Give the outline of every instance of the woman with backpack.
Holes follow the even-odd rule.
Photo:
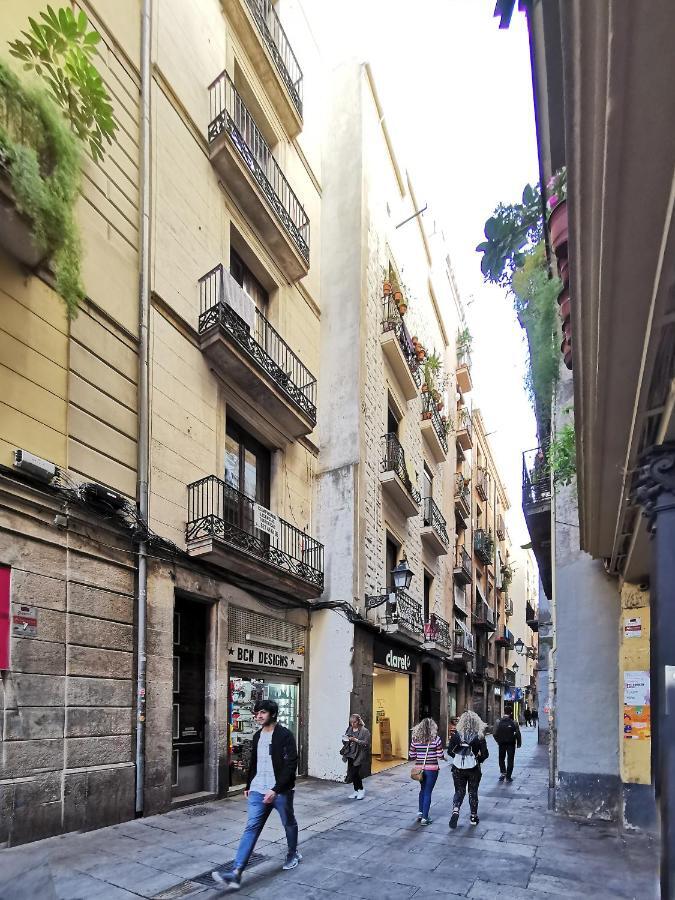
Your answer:
[[[424,718],[412,731],[411,742],[409,750],[409,758],[415,761],[411,774],[412,779],[420,781],[417,822],[425,826],[431,824],[432,820],[429,816],[432,793],[439,774],[439,760],[445,758],[442,741],[438,734],[438,725],[432,718]]]
[[[489,756],[485,736],[486,725],[474,711],[465,711],[459,718],[455,732],[451,735],[448,746],[448,752],[452,759],[452,773],[455,789],[452,814],[448,826],[453,829],[457,826],[461,806],[468,788],[471,825],[478,825],[478,789],[482,775],[481,765]]]

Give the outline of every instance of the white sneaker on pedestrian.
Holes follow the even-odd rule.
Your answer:
[[[365,789],[360,789],[362,790],[357,791],[357,795],[356,798],[357,800],[361,800],[364,798],[365,794]]]
[[[287,854],[286,861],[282,867],[283,870],[286,871],[291,870],[297,867],[302,859],[301,853],[297,851],[293,854]]]
[[[358,798],[358,793],[359,792],[355,791],[353,793],[349,795],[349,799],[351,799],[353,800]]]

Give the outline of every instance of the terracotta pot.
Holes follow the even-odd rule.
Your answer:
[[[440,412],[443,408],[444,405],[442,401],[438,401],[440,402],[437,402],[437,410]]]
[[[423,361],[424,360],[426,356],[426,352],[424,349],[420,349],[418,348],[417,352],[417,356],[419,361]]]
[[[568,224],[567,201],[563,201],[554,208],[549,217],[548,222],[548,227],[550,236],[551,244],[557,256],[560,256],[563,247],[567,245],[568,241]]]
[[[393,296],[394,300],[397,305],[403,301],[403,295],[401,291],[397,290],[393,292]]]
[[[567,254],[565,254],[558,258],[558,270],[559,274],[564,286],[567,287],[569,284],[569,260]]]
[[[413,346],[417,347],[417,346],[419,343],[419,338],[415,335],[411,337],[411,341],[413,345]]]
[[[563,334],[567,339],[571,340],[572,334],[572,325],[571,320],[568,316],[568,318],[564,319],[562,325]]]
[[[571,339],[564,339],[561,345],[561,352],[564,358],[564,362],[566,366],[571,371],[573,367],[572,344]]]
[[[431,412],[427,411],[424,411],[422,416],[423,420],[427,420],[431,419]]]
[[[386,281],[385,281],[383,285],[383,292],[384,296],[388,296],[391,295],[392,291],[392,286],[390,282]]]
[[[563,322],[566,320],[570,319],[571,313],[571,304],[570,297],[566,296],[564,300],[560,304],[559,313],[560,311],[560,317]]]
[[[407,308],[408,308],[406,303],[401,303],[398,305],[398,309],[401,316],[405,315],[406,311],[407,313]]]
[[[426,383],[424,383],[421,389],[423,393],[427,393],[429,389]]]

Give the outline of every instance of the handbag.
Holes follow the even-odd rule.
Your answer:
[[[423,764],[420,766],[416,764],[413,767],[410,774],[411,779],[421,782],[423,777],[424,770],[427,760],[430,747],[430,744],[428,744],[426,750]]]

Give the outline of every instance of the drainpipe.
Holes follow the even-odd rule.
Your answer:
[[[151,78],[150,58],[151,50],[151,0],[143,0],[141,16],[141,48],[140,71],[141,78],[140,113],[140,238],[139,305],[138,442],[138,502],[140,518],[147,526],[149,502],[149,308],[150,286],[150,100]],[[146,673],[147,552],[146,541],[139,544],[137,600],[138,617],[137,632],[137,683],[136,700],[137,706],[135,760],[136,775],[135,812],[138,817],[144,812]]]

